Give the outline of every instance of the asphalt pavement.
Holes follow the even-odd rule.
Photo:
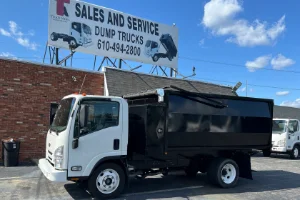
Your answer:
[[[185,176],[184,173],[174,173],[167,176],[158,175],[148,177],[142,180],[135,179],[131,179],[129,187],[120,199],[133,200],[151,200],[156,199],[179,200],[187,199],[192,200],[246,200],[262,199],[266,200],[270,199],[300,199],[300,160],[290,160],[286,155],[274,155],[270,158],[265,158],[260,155],[252,157],[252,167],[254,180],[240,179],[237,186],[231,189],[223,189],[212,186],[206,182],[206,174],[200,174],[195,178],[191,179]],[[34,199],[45,199],[49,200],[62,199],[92,199],[90,195],[84,188],[77,184],[71,182],[63,183],[53,183],[47,180],[42,174],[37,166],[25,166],[5,168],[0,166],[0,194],[1,200]]]

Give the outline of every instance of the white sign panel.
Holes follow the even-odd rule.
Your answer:
[[[72,48],[79,52],[122,59],[175,68],[177,68],[178,58],[178,29],[174,26],[169,26],[140,18],[107,8],[86,3],[81,1],[69,0],[50,0],[49,11],[48,45],[68,49]]]

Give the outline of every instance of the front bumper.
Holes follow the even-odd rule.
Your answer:
[[[286,147],[272,147],[271,151],[274,152],[280,152],[285,153],[287,151]]]
[[[56,170],[45,158],[39,160],[39,164],[38,165],[40,169],[44,175],[45,177],[51,181],[58,182],[67,182],[67,171]]]

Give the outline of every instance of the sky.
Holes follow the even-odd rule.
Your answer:
[[[191,75],[194,66],[196,75],[189,79],[233,86],[240,81],[242,85],[238,91],[238,95],[260,98],[267,98],[274,99],[275,104],[296,107],[300,107],[300,60],[299,56],[300,48],[300,41],[299,37],[300,1],[290,0],[206,0],[175,0],[154,0],[150,1],[132,0],[123,1],[119,0],[86,0],[86,2],[95,4],[168,25],[175,23],[179,30],[178,52],[179,56],[178,63],[178,78]],[[11,0],[1,2],[0,23],[0,56],[29,61],[42,62],[48,36],[48,0]],[[79,68],[93,70],[94,56],[80,53],[75,53],[72,68]],[[146,73],[150,72],[152,66],[143,64],[137,71]],[[141,63],[126,61],[133,68]],[[59,53],[62,59],[69,52],[63,50]],[[49,53],[44,61],[49,64]],[[101,61],[101,57],[97,57],[97,66]],[[127,65],[123,65],[125,70]]]

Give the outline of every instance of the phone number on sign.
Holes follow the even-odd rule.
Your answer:
[[[98,49],[102,49],[107,51],[112,50],[116,52],[127,53],[125,54],[131,55],[140,56],[141,51],[140,47],[136,47],[134,46],[121,44],[113,42],[112,44],[108,41],[101,41],[99,38],[98,43]]]

